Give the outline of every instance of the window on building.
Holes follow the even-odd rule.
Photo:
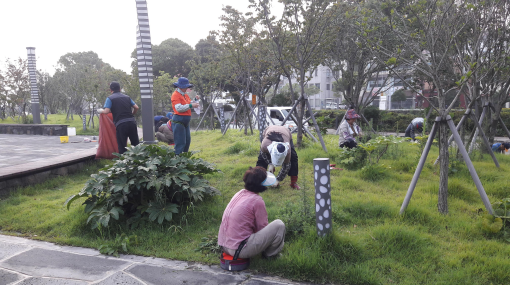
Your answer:
[[[330,90],[330,84],[326,84],[326,90]]]
[[[316,83],[315,86],[317,88],[320,90],[320,83]]]
[[[338,78],[339,76],[339,71],[334,71],[333,73],[335,78]]]
[[[328,69],[326,72],[326,76],[329,77],[331,77],[331,70]]]
[[[315,72],[315,76],[318,76],[318,70],[316,68]]]

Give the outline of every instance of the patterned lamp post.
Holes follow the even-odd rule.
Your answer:
[[[317,229],[317,233],[320,237],[330,233],[332,226],[331,198],[330,170],[329,158],[317,158],[313,160],[314,173],[315,197],[316,223]]]
[[[152,54],[150,31],[148,16],[147,1],[145,0],[135,0],[136,4],[138,21],[137,32],[137,57],[138,69],[139,83],[141,95],[142,115],[143,140],[145,144],[152,144],[156,143],[153,122],[154,118],[153,109],[153,77]]]
[[[41,124],[39,105],[39,99],[37,83],[36,66],[35,47],[27,47],[28,67],[30,81],[31,95],[31,100],[33,119],[34,124]]]

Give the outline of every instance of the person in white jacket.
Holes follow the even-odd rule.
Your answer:
[[[346,112],[345,119],[340,125],[339,147],[344,148],[346,147],[350,149],[356,147],[357,147],[357,143],[356,138],[362,136],[362,132],[360,127],[356,124],[356,120],[361,117],[356,113],[354,109],[351,109]]]
[[[423,131],[424,119],[420,117],[414,118],[407,128],[405,132],[405,137],[409,137],[413,140],[415,140],[415,133],[417,132],[422,133]]]

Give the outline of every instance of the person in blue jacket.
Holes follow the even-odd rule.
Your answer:
[[[510,143],[496,143],[492,145],[492,151],[495,152],[503,153],[510,149]]]

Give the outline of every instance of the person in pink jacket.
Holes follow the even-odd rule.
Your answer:
[[[228,254],[234,256],[239,250],[239,258],[249,258],[261,253],[265,257],[272,257],[277,255],[284,248],[285,226],[283,222],[278,219],[268,224],[268,217],[264,201],[259,194],[267,189],[267,187],[276,182],[276,178],[272,174],[268,174],[264,168],[259,166],[254,168],[250,167],[245,173],[243,179],[245,183],[245,188],[236,193],[227,206],[223,214],[218,236],[218,245],[222,247],[223,251]]]

